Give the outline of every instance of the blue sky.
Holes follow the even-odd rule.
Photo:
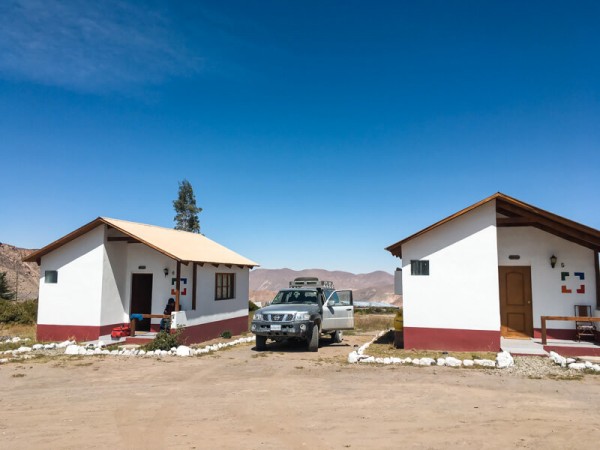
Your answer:
[[[262,1],[148,2],[24,0],[0,3],[0,159],[2,170],[0,241],[31,249],[43,246],[100,215],[172,227],[178,182],[186,177],[195,189],[203,234],[270,268],[322,268],[360,273],[393,269],[400,263],[383,248],[497,191],[600,229],[600,47],[600,2],[519,1],[361,1]]]

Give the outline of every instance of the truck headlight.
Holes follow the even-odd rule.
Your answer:
[[[260,321],[264,320],[263,318],[263,314],[257,313],[255,313],[253,319],[253,320]]]
[[[300,312],[295,314],[295,321],[306,321],[310,320],[310,313],[306,312]]]

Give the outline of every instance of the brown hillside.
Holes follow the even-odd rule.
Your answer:
[[[6,272],[6,278],[10,288],[14,292],[18,293],[18,299],[28,299],[37,298],[39,285],[39,266],[35,263],[26,263],[21,260],[35,250],[18,248],[8,244],[0,243],[0,272]]]
[[[309,269],[298,271],[286,268],[282,269],[257,269],[250,272],[250,300],[262,302],[270,301],[278,290],[289,286],[289,282],[295,278],[311,276],[324,280],[332,281],[337,289],[353,289],[355,301],[385,302],[401,306],[401,296],[394,295],[394,278],[392,274],[382,271],[377,271],[366,274],[357,274],[341,271],[329,271],[321,269]]]

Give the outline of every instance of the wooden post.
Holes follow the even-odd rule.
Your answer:
[[[196,291],[197,271],[197,265],[194,261],[193,266],[193,273],[191,286],[192,294],[192,310],[196,310],[196,305],[197,295]]]
[[[599,255],[597,250],[594,250],[594,266],[595,270],[596,288],[596,309],[600,310],[600,270]]]
[[[130,335],[131,337],[135,337],[136,319],[131,319],[130,324]]]
[[[541,318],[541,331],[542,341],[542,345],[546,345],[547,343],[547,337],[546,322],[546,318],[547,317],[543,316]]]
[[[175,311],[180,311],[180,288],[181,266],[181,262],[177,260],[176,271],[176,292],[175,307]]]

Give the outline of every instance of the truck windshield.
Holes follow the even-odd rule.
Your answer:
[[[276,295],[271,304],[318,304],[318,299],[317,292],[308,290],[295,290],[291,291],[281,291]]]

